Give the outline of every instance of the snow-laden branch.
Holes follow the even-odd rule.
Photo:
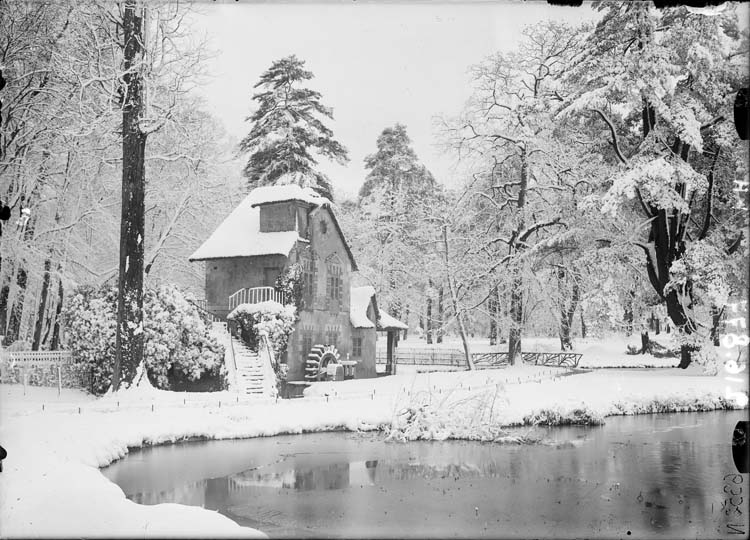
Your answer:
[[[556,225],[562,226],[567,228],[567,223],[561,222],[559,216],[550,221],[537,223],[527,229],[518,235],[518,242],[525,242],[529,236],[540,229]]]
[[[622,164],[627,164],[628,162],[627,158],[623,154],[619,144],[619,139],[615,128],[613,123],[606,113],[599,108],[595,108],[591,110],[598,114],[607,125],[610,131],[611,139],[610,143],[613,147],[618,158]]]

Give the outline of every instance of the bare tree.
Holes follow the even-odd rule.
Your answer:
[[[508,333],[508,360],[513,366],[521,354],[521,335],[524,322],[524,268],[528,266],[530,248],[551,231],[565,226],[559,213],[546,197],[546,193],[564,188],[552,182],[571,172],[571,167],[563,167],[551,117],[551,103],[558,101],[555,78],[580,48],[580,34],[571,28],[557,23],[548,22],[526,28],[524,34],[525,38],[518,50],[511,54],[498,54],[473,68],[476,88],[472,101],[461,119],[444,125],[450,141],[459,154],[478,156],[481,169],[467,188],[496,215],[486,233],[493,233],[486,242],[486,252],[499,259],[492,263],[487,274],[491,281],[484,300],[495,294],[494,271],[500,267],[510,273],[509,300],[510,327]],[[474,186],[479,180],[489,184],[491,192],[475,190]],[[503,256],[497,249],[502,245],[508,247]]]

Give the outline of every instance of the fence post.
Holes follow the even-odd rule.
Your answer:
[[[58,392],[58,396],[61,396],[61,390],[62,386],[61,381],[61,366],[59,362],[58,361],[57,368],[57,372]]]

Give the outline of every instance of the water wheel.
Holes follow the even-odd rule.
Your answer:
[[[332,363],[339,364],[340,355],[335,346],[331,345],[328,346],[318,345],[313,346],[308,354],[305,367],[305,380],[312,381],[324,380],[328,365]]]

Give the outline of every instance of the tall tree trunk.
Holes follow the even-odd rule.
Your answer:
[[[489,343],[491,347],[497,344],[498,330],[498,314],[499,308],[497,300],[497,288],[490,290],[489,295]]]
[[[50,350],[58,350],[60,346],[61,332],[61,328],[63,323],[62,318],[62,313],[64,297],[64,288],[61,274],[60,276],[58,290],[58,298],[51,341],[50,346]],[[59,265],[57,270],[60,270]]]
[[[666,303],[668,316],[677,330],[685,336],[691,335],[697,326],[692,318],[693,300],[693,288],[690,279],[679,291],[673,287],[666,295],[664,290],[670,279],[669,269],[675,261],[681,259],[686,249],[684,238],[689,216],[684,215],[677,209],[659,209],[650,204],[644,203],[650,222],[648,245],[644,247],[648,277],[655,291]],[[644,140],[656,124],[657,120],[654,107],[644,100],[642,112],[642,131]],[[690,145],[684,143],[676,136],[672,146],[672,153],[687,163],[689,159]],[[681,360],[678,368],[687,368],[691,362],[695,347],[684,343],[681,347]],[[673,187],[679,197],[684,197],[685,185],[678,183]],[[710,224],[710,216],[706,216],[704,233]]]
[[[587,337],[587,330],[584,318],[583,307],[579,310],[580,321],[581,327],[581,338],[584,339]]]
[[[571,330],[575,311],[578,305],[579,299],[579,287],[577,282],[574,277],[572,280],[570,301],[566,302],[567,293],[565,283],[568,274],[564,268],[558,268],[558,285],[560,289],[561,296],[560,313],[560,323],[559,334],[561,345],[561,350],[572,350]]]
[[[427,292],[426,305],[425,330],[426,340],[427,344],[433,344],[432,333],[432,296],[431,298],[432,281],[430,280]]]
[[[505,334],[508,318],[509,320],[509,306],[503,293],[498,289],[497,301],[499,306],[498,311],[500,318],[497,323],[497,340],[499,345],[506,341]]]
[[[711,339],[714,346],[720,346],[720,326],[722,317],[724,310],[723,306],[720,310],[715,304],[711,304],[711,309],[712,324],[710,334]]]
[[[145,217],[145,156],[146,134],[141,130],[140,123],[144,110],[144,90],[141,66],[143,59],[143,20],[137,11],[136,0],[126,0],[123,14],[124,56],[125,75],[123,75],[124,95],[122,129],[123,149],[122,204],[119,261],[116,354],[112,384],[113,390],[117,391],[123,382],[127,388],[133,380],[143,356],[143,288]]]
[[[399,319],[401,315],[401,303],[398,297],[395,274],[393,268],[390,268],[388,272],[388,284],[392,299],[388,306],[388,310],[390,314]]]
[[[639,354],[645,354],[651,350],[651,344],[649,335],[649,331],[641,331],[641,340],[642,346]]]
[[[39,302],[32,344],[32,350],[39,350],[42,339],[42,332],[45,324],[47,303],[49,291],[51,261],[47,258],[44,263],[44,270],[42,282],[42,287]]]
[[[513,273],[512,286],[510,294],[510,325],[508,335],[508,356],[510,365],[515,365],[517,361],[520,361],[522,353],[521,332],[523,324],[523,281],[521,275],[520,269],[514,268]]]
[[[19,339],[25,299],[25,295],[27,284],[27,274],[24,268],[20,267],[16,276],[17,291],[12,306],[9,306],[8,324],[5,337],[5,344],[8,345]]]
[[[437,343],[442,343],[443,339],[444,329],[444,289],[442,284],[438,289],[438,317],[436,335],[437,333]]]
[[[625,332],[626,336],[631,336],[633,332],[634,328],[634,313],[635,295],[635,291],[629,289],[624,312],[623,319],[625,323]]]
[[[10,289],[10,285],[3,285],[0,291],[0,335],[4,335],[7,327],[8,317],[8,300]]]
[[[518,360],[522,360],[522,347],[521,336],[523,324],[523,281],[522,270],[517,262],[513,267],[512,274],[510,301],[510,325],[508,337],[508,357],[510,365],[515,365]],[[521,163],[517,201],[517,224],[513,240],[508,248],[512,252],[518,252],[523,248],[516,243],[525,226],[525,221],[524,217],[526,194],[528,184],[529,166],[526,148],[521,149],[520,158]]]
[[[403,338],[405,341],[408,337],[408,329],[409,311],[409,306],[408,303],[405,307],[405,321],[404,321],[407,326],[407,329],[403,330]]]
[[[459,308],[457,294],[450,273],[450,262],[448,238],[448,226],[444,224],[442,230],[443,236],[444,256],[445,272],[453,309],[458,324],[460,336],[463,344],[467,369],[472,370],[476,369],[472,358],[465,325],[463,319],[464,311]]]

